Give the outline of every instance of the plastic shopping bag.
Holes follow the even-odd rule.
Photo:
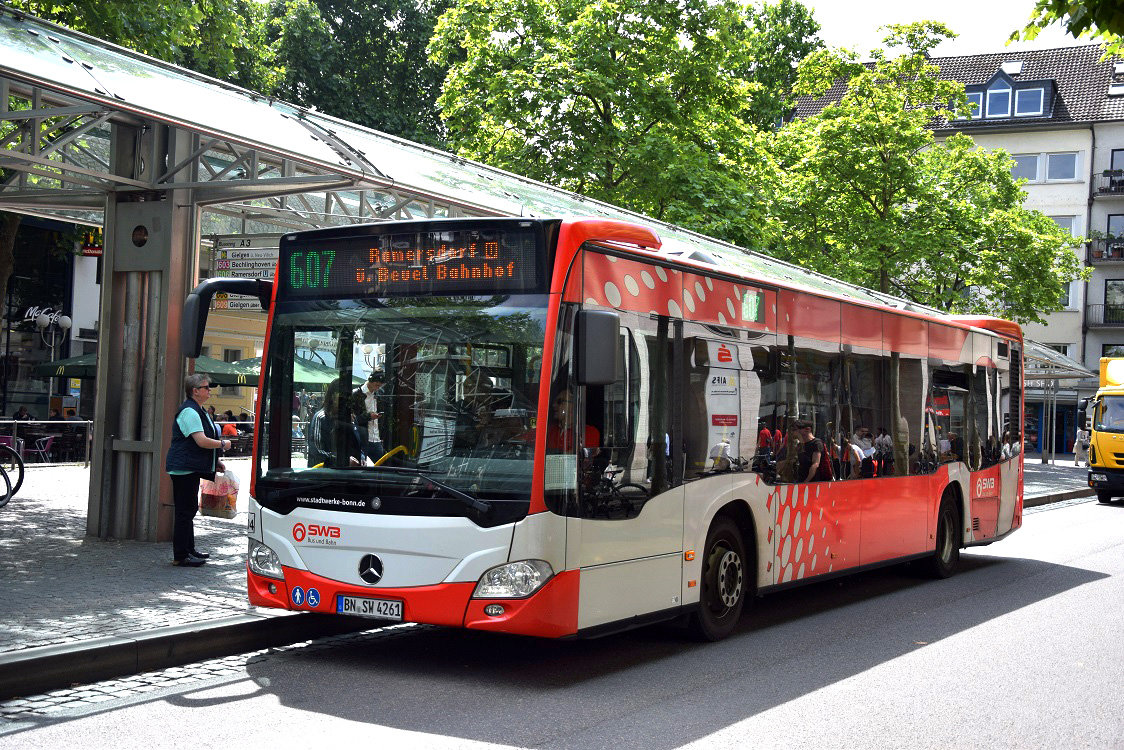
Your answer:
[[[201,511],[203,515],[225,518],[234,518],[237,512],[236,508],[239,483],[237,476],[228,469],[226,472],[217,474],[214,481],[202,480],[201,485]]]

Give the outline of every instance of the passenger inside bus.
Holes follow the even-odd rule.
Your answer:
[[[347,465],[355,466],[361,464],[361,448],[358,434],[347,413],[341,420],[338,410],[341,383],[339,377],[326,387],[322,408],[315,414],[309,424],[308,435],[308,464],[310,468],[338,466],[346,460]]]
[[[567,391],[557,393],[551,403],[550,418],[547,429],[546,444],[547,452],[554,453],[570,452],[579,447],[590,449],[591,457],[599,453],[600,439],[600,431],[592,425],[585,425],[582,443],[578,446],[575,425],[575,415],[573,395]]]

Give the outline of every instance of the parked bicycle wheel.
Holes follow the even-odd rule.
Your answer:
[[[6,472],[9,476],[9,481],[11,486],[10,495],[14,496],[22,486],[24,478],[24,462],[17,451],[10,446],[0,443],[0,465]]]
[[[1,464],[0,466],[0,478],[2,478],[2,482],[0,482],[0,492],[4,493],[0,497],[0,508],[6,506],[11,498],[14,494],[9,476]]]

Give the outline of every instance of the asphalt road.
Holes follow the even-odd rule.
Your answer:
[[[555,642],[410,626],[353,635],[151,675],[147,692],[112,694],[100,702],[57,706],[53,713],[0,724],[0,748],[104,747],[110,741],[117,749],[183,744],[189,748],[358,744],[368,747],[477,747],[489,745],[568,748],[883,747],[1124,747],[1124,721],[1117,697],[1124,675],[1119,608],[1124,596],[1124,503],[1083,502],[1027,513],[1023,529],[1005,541],[964,554],[960,573],[946,581],[926,581],[901,567],[796,589],[759,601],[734,637],[717,644],[694,644],[672,627],[650,628],[595,641]]]

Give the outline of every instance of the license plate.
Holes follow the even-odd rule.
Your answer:
[[[337,613],[379,619],[395,621],[402,621],[402,601],[367,598],[338,595],[337,600]]]
[[[1107,475],[1103,474],[1090,474],[1090,480],[1096,482],[1107,482]]]

